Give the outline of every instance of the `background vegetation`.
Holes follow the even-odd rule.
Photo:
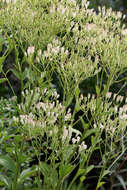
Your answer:
[[[107,8],[112,7],[114,10],[126,12],[127,8],[127,1],[125,0],[97,0],[93,1],[95,0],[90,0],[91,6],[94,6],[94,8],[98,6],[106,6]]]

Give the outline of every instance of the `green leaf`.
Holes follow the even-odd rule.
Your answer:
[[[44,162],[41,162],[40,167],[42,174],[45,176],[49,173],[50,167],[51,166]]]
[[[76,112],[80,111],[81,108],[79,103],[77,99],[75,106],[75,110]]]
[[[21,76],[19,72],[15,69],[10,69],[16,77],[20,80],[21,78]]]
[[[91,136],[91,141],[92,147],[96,147],[97,148],[96,144],[100,142],[102,139],[100,138],[95,137],[97,136]]]
[[[3,61],[4,62],[6,57],[4,56],[2,57],[0,57],[0,74],[2,71],[3,65]]]
[[[80,160],[80,168],[83,168],[86,161],[88,157],[88,155],[83,153],[81,153]]]
[[[10,156],[6,155],[4,156],[0,156],[0,165],[1,165],[8,170],[12,171],[14,174],[15,172],[16,166],[15,168],[15,163]]]
[[[40,165],[40,170],[44,176],[45,180],[46,183],[50,185],[55,189],[56,185],[57,187],[58,179],[58,173],[55,167],[51,167],[51,165],[44,162],[41,162]]]
[[[87,177],[84,176],[80,177],[80,181],[83,182],[86,178]]]
[[[94,167],[94,165],[91,165],[89,166],[85,169],[80,169],[82,168],[79,169],[76,175],[76,178],[83,174],[84,175],[85,175],[91,171]]]
[[[24,180],[31,176],[35,175],[37,171],[38,168],[35,166],[32,167],[24,170],[23,170],[18,179],[18,184],[20,184],[24,182]]]
[[[104,88],[103,93],[104,97],[105,96],[109,89],[107,84],[106,86],[104,83],[103,88]]]
[[[66,165],[61,165],[59,169],[59,174],[61,179],[65,177],[71,173],[73,170],[74,168],[75,167],[70,164]]]
[[[90,172],[94,167],[94,165],[91,165],[87,167],[86,170],[86,174]]]
[[[96,92],[99,97],[100,94],[100,89],[97,85],[96,87]]]
[[[83,125],[84,130],[86,130],[89,126],[89,124],[84,122],[83,118],[81,117],[80,117],[82,125]]]
[[[73,97],[71,94],[70,96],[68,96],[66,101],[64,105],[65,106],[67,107],[71,104]]]
[[[76,146],[69,146],[65,148],[63,152],[63,160],[68,162],[70,159],[71,157],[72,159],[74,148]]]
[[[78,99],[80,92],[80,90],[78,86],[75,90],[75,96],[76,100],[75,109],[77,112],[81,109],[80,106]]]
[[[2,175],[0,175],[0,181],[4,183],[4,186],[5,184],[7,188],[10,189],[11,188],[12,180],[6,176]]]
[[[6,81],[8,79],[4,78],[1,78],[0,81],[0,83],[2,83]]]
[[[92,134],[97,132],[99,130],[97,129],[90,129],[85,132],[83,137],[84,139],[88,137]]]
[[[23,140],[24,140],[24,137],[21,135],[15,135],[14,138],[16,144],[17,144]]]
[[[105,170],[103,173],[101,178],[102,178],[110,172],[109,170]]]
[[[99,182],[97,185],[97,189],[98,189],[104,184],[106,183],[104,182]]]
[[[107,112],[100,113],[100,116],[104,116],[105,115],[109,116],[111,113],[111,111]]]
[[[86,170],[87,169],[82,169],[80,168],[77,173],[76,176],[76,178],[83,174],[85,174]]]
[[[78,86],[75,91],[75,97],[78,98],[80,93],[80,90]]]
[[[124,190],[126,190],[127,189],[126,186],[124,179],[121,177],[123,176],[117,175],[117,177],[121,184]]]
[[[22,75],[24,81],[26,78],[29,78],[29,69],[27,68],[26,67]]]
[[[97,111],[99,114],[102,113],[102,108],[101,103],[102,105],[102,100],[99,98],[97,98],[96,105]]]

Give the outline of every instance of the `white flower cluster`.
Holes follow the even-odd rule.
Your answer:
[[[84,141],[80,144],[82,145],[79,145],[79,152],[81,152],[86,151],[87,147],[87,146]]]
[[[92,24],[88,24],[90,23],[86,24],[84,28],[85,30],[85,31],[93,33],[94,33],[96,36],[97,34],[101,41],[103,38],[106,38],[108,34],[108,31],[103,29],[102,27],[98,27],[97,24],[91,23]]]
[[[116,93],[108,92],[107,91],[106,98],[110,99],[112,97],[115,102],[118,103],[122,102],[124,98],[124,96],[118,95]]]
[[[58,54],[62,56],[62,57],[66,57],[68,54],[68,50],[65,50],[64,46],[61,47],[61,43],[58,39],[54,39],[51,44],[50,42],[47,46],[47,50],[43,52],[44,59],[45,58],[50,58],[48,59],[52,61],[53,60],[53,56],[55,56],[55,58]]]
[[[64,15],[65,13],[65,11],[67,11],[65,7],[61,4],[58,4],[60,5],[56,7],[54,3],[50,8],[50,14],[56,13],[56,11],[61,14]]]
[[[115,94],[117,93],[108,92],[106,95],[104,102],[102,97],[102,100],[101,97],[95,97],[95,95],[89,94],[86,97],[81,94],[79,98],[79,100],[82,109],[86,115],[87,116],[89,109],[91,112],[92,116],[96,117],[95,122],[93,126],[94,129],[99,128],[101,132],[104,130],[106,130],[106,132],[112,135],[118,130],[115,129],[118,129],[119,125],[119,123],[123,122],[123,126],[127,119],[127,97],[126,99],[123,96],[119,95]],[[101,119],[99,116],[99,123],[98,120],[98,115],[96,115],[96,112],[98,108],[97,105],[97,99],[100,98],[100,109],[104,114],[99,113],[97,114],[101,114]],[[125,103],[122,107],[119,107],[119,104],[125,99]],[[113,100],[115,103],[115,105],[112,104],[114,103],[110,100]],[[111,118],[114,116],[114,119]]]
[[[116,107],[115,111],[119,113],[119,118],[122,120],[127,120],[127,104],[125,104],[125,106],[124,104],[122,108],[121,106],[118,110],[118,107]]]
[[[121,29],[121,33],[124,37],[125,36],[127,35],[127,29],[123,29],[122,31]]]
[[[95,94],[92,94],[92,96],[89,92],[86,98],[85,96],[83,100],[83,95],[82,98],[84,103],[80,106],[82,106],[82,109],[86,109],[86,106],[88,111],[90,109],[92,113],[95,113],[96,109],[96,103]],[[80,98],[81,100],[81,97]]]
[[[25,127],[31,130],[38,127],[40,129],[41,127],[43,131],[48,130],[51,135],[55,127],[55,131],[58,131],[59,125],[59,121],[63,121],[65,125],[69,127],[68,128],[67,131],[69,128],[69,133],[67,133],[67,132],[64,126],[63,136],[63,140],[67,139],[66,138],[66,132],[67,134],[71,139],[71,131],[72,127],[69,126],[68,125],[68,122],[72,121],[72,116],[70,107],[66,112],[66,108],[59,102],[58,97],[59,99],[59,94],[55,91],[57,90],[53,90],[52,93],[46,89],[43,90],[43,94],[48,96],[48,93],[51,94],[51,100],[41,101],[41,98],[39,97],[40,89],[38,88],[34,90],[36,91],[30,91],[26,90],[21,94],[23,95],[25,100],[24,103],[23,105],[23,103],[19,105],[18,106],[21,113],[19,117],[13,117],[14,122],[19,122]],[[28,114],[27,109],[29,104],[28,103],[30,100],[32,96],[33,100],[32,98],[33,102],[32,100],[31,106]]]
[[[75,16],[78,15],[79,11],[79,6],[77,5],[76,7],[76,1],[74,0],[70,0],[66,2],[66,4],[61,2],[57,3],[57,6],[54,4],[51,5],[50,10],[50,14],[58,14],[58,16],[61,16],[65,19],[70,16],[74,17],[73,18],[77,17]]]
[[[37,53],[36,59],[39,64],[40,60],[40,59],[42,55],[42,50],[40,48]]]
[[[112,99],[118,104],[116,105],[115,105],[113,109],[114,109],[114,113],[118,113],[119,117],[119,119],[123,120],[127,120],[127,103],[126,105],[127,101],[127,98],[124,97],[125,96],[118,95],[115,93],[109,92],[106,94],[106,98],[110,99],[112,96]],[[125,98],[125,103],[122,107],[118,108],[120,107],[118,106],[124,99]]]
[[[37,126],[40,127],[44,127],[45,125],[45,123],[43,123],[39,120],[36,120],[34,115],[31,113],[28,115],[20,115],[20,121],[22,125],[31,125],[33,127]]]
[[[27,55],[29,56],[33,54],[34,54],[35,48],[34,46],[29,46],[27,50]]]
[[[66,107],[61,104],[58,99],[60,95],[55,91],[57,90],[49,91],[46,87],[42,92],[45,96],[49,96],[49,94],[51,95],[51,99],[46,100],[45,102],[41,100],[38,94],[41,94],[41,90],[39,88],[35,88],[37,89],[31,91],[25,90],[22,94],[27,101],[29,100],[31,96],[33,97],[33,101],[29,113],[25,111],[26,109],[26,105],[28,105],[26,102],[19,105],[18,106],[21,113],[18,117],[13,116],[13,121],[18,124],[20,123],[24,128],[32,134],[36,131],[36,135],[38,130],[38,134],[44,134],[44,132],[49,136],[51,136],[58,133],[59,129],[61,132],[61,126],[63,129],[62,128],[61,138],[62,140],[65,145],[69,143],[70,141],[74,144],[79,143],[80,139],[81,133],[79,130],[75,129],[70,125],[71,121],[73,121],[73,117],[71,111],[71,109],[66,110]],[[35,94],[36,99],[34,99],[34,92]],[[72,136],[72,132],[73,134],[73,139]]]
[[[10,2],[15,3],[16,3],[17,0],[2,0],[3,3],[12,3]]]
[[[72,143],[75,144],[79,142],[80,140],[80,136],[76,136],[78,137],[72,138]]]
[[[64,143],[67,138],[69,142],[71,138],[72,136],[72,127],[70,126],[68,126],[68,130],[66,126],[64,126],[63,131],[62,140]]]
[[[101,123],[97,126],[95,123],[93,126],[95,129],[98,128],[102,131],[105,129],[107,132],[113,135],[116,129],[116,125],[115,127],[113,121],[109,118],[108,122],[105,122],[105,124]]]
[[[63,129],[62,139],[63,143],[66,142],[70,142],[68,141],[72,140],[72,143],[75,144],[79,142],[80,141],[80,137],[81,133],[79,130],[75,129],[71,126],[70,125],[68,126],[64,126]],[[72,132],[75,137],[72,138]]]

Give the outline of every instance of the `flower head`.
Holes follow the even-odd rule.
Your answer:
[[[33,46],[29,46],[27,50],[27,52],[28,56],[33,54],[35,50],[35,47]]]

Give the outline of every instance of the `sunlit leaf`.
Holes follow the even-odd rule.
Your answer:
[[[63,178],[70,174],[74,168],[75,167],[70,164],[67,165],[61,165],[59,169],[59,172],[60,178]]]
[[[102,178],[110,172],[109,170],[105,170],[102,175]]]
[[[99,182],[97,185],[97,189],[98,189],[103,185],[106,183],[104,182]]]
[[[0,181],[2,181],[7,188],[10,188],[11,187],[11,183],[12,183],[11,179],[4,175],[0,175]]]
[[[20,175],[18,179],[18,182],[19,184],[24,182],[25,178],[26,180],[27,178],[32,176],[36,174],[38,168],[35,166],[34,167],[23,170]]]
[[[0,81],[0,83],[2,83],[6,81],[8,79],[4,78],[1,78]]]
[[[92,134],[97,132],[98,129],[90,129],[85,132],[83,137],[84,139],[88,137]]]
[[[87,177],[84,176],[80,177],[80,181],[83,182],[86,178]]]
[[[9,170],[13,172],[15,172],[16,166],[15,168],[15,163],[10,156],[6,155],[4,156],[0,156],[0,165],[1,165],[8,170]]]
[[[86,174],[90,172],[94,167],[94,165],[91,165],[87,167],[86,170]]]
[[[2,57],[0,57],[0,74],[2,71],[3,65],[3,61],[4,62],[6,57],[4,56]]]

